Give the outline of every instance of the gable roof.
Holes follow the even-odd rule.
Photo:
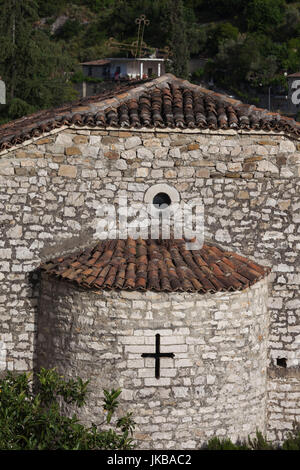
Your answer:
[[[39,112],[34,114],[0,126],[0,152],[63,126],[84,126],[104,128],[139,128],[161,129],[165,128],[176,129],[220,129],[224,130],[228,129],[249,131],[256,130],[282,132],[297,138],[300,136],[300,124],[292,119],[236,100],[177,78],[169,73],[157,79],[140,82],[134,82],[113,92],[105,92],[100,95],[89,97],[59,108]]]
[[[300,72],[295,72],[297,73],[293,73],[286,76],[289,78],[290,77],[300,77]]]
[[[100,241],[93,247],[77,253],[46,262],[39,268],[44,272],[59,279],[75,283],[79,286],[96,290],[108,289],[169,291],[211,293],[222,291],[232,291],[243,290],[269,274],[270,268],[263,267],[251,261],[244,257],[207,243],[200,250],[186,250],[185,240],[136,240],[129,238],[125,240],[108,240]]]

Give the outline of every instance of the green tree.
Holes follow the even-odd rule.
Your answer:
[[[248,26],[249,31],[257,31],[261,32],[270,33],[280,26],[284,19],[285,7],[285,0],[251,0],[248,4],[246,11]]]
[[[290,72],[298,71],[300,67],[300,40],[299,36],[294,38],[290,39],[287,44],[286,50],[286,54],[283,59],[282,63],[284,69]]]
[[[85,402],[89,382],[83,382],[80,378],[67,380],[62,377],[53,369],[42,369],[37,375],[34,385],[27,374],[14,375],[9,372],[0,382],[0,450],[82,450],[105,449],[132,449],[132,440],[130,436],[134,428],[134,423],[129,413],[111,423],[118,405],[118,400],[121,390],[104,391],[104,402],[103,407],[106,417],[100,425],[92,424],[91,427],[86,427],[81,424],[75,414],[71,417],[65,416],[61,411],[60,401],[77,408],[83,406]],[[100,428],[103,424],[112,426],[105,431]]]
[[[38,12],[40,17],[47,17],[53,15],[58,15],[66,3],[66,0],[50,0],[52,1],[46,0],[36,0],[37,2],[38,8]]]
[[[168,32],[168,38],[167,43],[170,49],[171,54],[169,66],[169,71],[181,78],[188,78],[188,69],[190,54],[187,37],[187,26],[184,15],[184,9],[182,0],[169,0],[168,8],[165,13],[167,13],[165,27]]]
[[[69,81],[69,75],[73,68],[73,62],[65,51],[62,44],[52,42],[46,32],[38,28],[37,23],[38,18],[37,11],[37,4],[35,0],[0,0],[1,13],[0,20],[0,42],[2,46],[0,50],[0,73],[6,82],[10,100],[19,99],[35,109],[46,108],[57,105],[75,98],[76,94]]]
[[[219,51],[216,57],[212,68],[212,72],[215,79],[224,86],[240,89],[243,87],[251,87],[268,86],[276,81],[279,68],[285,47],[272,42],[272,40],[265,35],[251,34],[240,35],[236,40],[228,40],[220,44]]]

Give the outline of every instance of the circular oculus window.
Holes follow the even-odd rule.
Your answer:
[[[180,199],[178,191],[174,188],[166,184],[156,184],[149,188],[146,192],[144,198],[144,202],[147,204],[152,204],[156,210],[160,211],[166,209],[170,206],[175,203],[179,203]]]
[[[160,192],[155,195],[152,202],[156,209],[162,210],[165,209],[170,206],[172,202],[169,195],[166,193]]]

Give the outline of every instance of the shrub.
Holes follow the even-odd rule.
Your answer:
[[[281,446],[277,444],[273,444],[266,440],[262,433],[258,431],[256,433],[256,437],[252,438],[248,437],[247,441],[233,443],[229,438],[222,439],[215,437],[209,440],[206,444],[202,446],[202,450],[300,450],[300,429],[299,425],[295,424],[293,432],[290,432],[285,440]]]
[[[130,437],[135,425],[129,413],[117,420],[114,426],[107,430],[99,428],[104,424],[109,425],[118,406],[117,398],[121,394],[121,389],[108,391],[104,389],[104,400],[103,409],[107,414],[105,419],[100,425],[92,424],[90,428],[82,425],[75,414],[71,417],[66,416],[61,412],[60,401],[80,408],[84,405],[89,381],[83,382],[81,378],[66,380],[53,369],[41,369],[33,382],[30,374],[23,373],[15,376],[10,371],[0,382],[0,450],[56,450],[60,449],[69,450],[118,449],[132,449],[132,438]]]

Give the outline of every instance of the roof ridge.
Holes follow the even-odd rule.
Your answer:
[[[202,87],[168,73],[153,80],[146,80],[130,83],[116,90],[110,90],[98,95],[81,99],[54,109],[43,110],[26,117],[23,117],[0,126],[0,153],[32,139],[36,139],[47,133],[57,131],[64,126],[89,126],[101,128],[130,128],[139,129],[145,127],[152,129],[192,129],[200,132],[204,129],[217,130],[233,130],[246,132],[252,130],[279,132],[296,139],[300,137],[300,124],[293,119],[240,101]],[[157,95],[153,103],[151,95],[155,90],[161,90],[161,97]],[[125,103],[124,112],[120,113],[119,108]],[[144,94],[145,100],[138,99]],[[192,95],[184,92],[189,89]],[[163,92],[167,87],[169,92]]]

